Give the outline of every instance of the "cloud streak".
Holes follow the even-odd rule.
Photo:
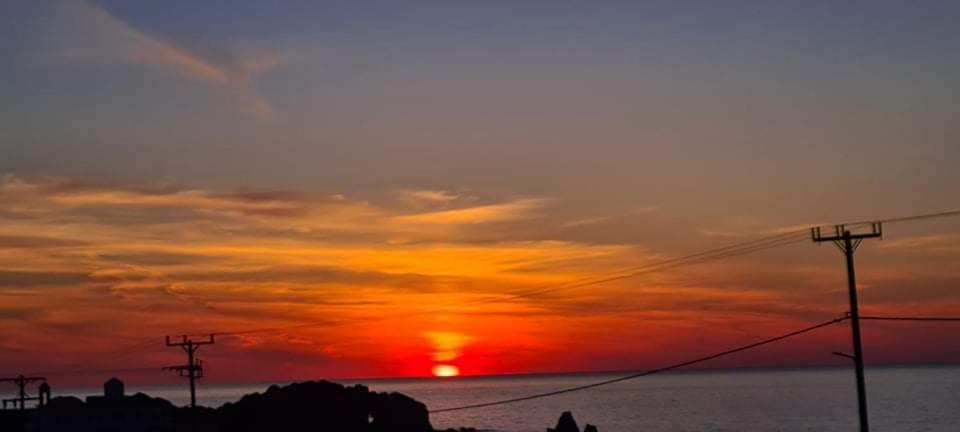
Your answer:
[[[505,198],[467,197],[447,192],[394,189],[395,195],[373,201],[338,195],[313,195],[272,190],[224,191],[174,185],[100,184],[63,178],[35,179],[0,177],[0,295],[9,305],[0,318],[11,325],[0,329],[5,348],[30,350],[33,345],[53,344],[64,337],[87,338],[91,335],[134,338],[147,334],[248,329],[317,322],[317,326],[249,338],[229,348],[240,358],[268,361],[280,348],[304,357],[319,355],[317,350],[340,353],[329,361],[344,367],[367,359],[392,358],[390,364],[366,363],[360,374],[410,375],[427,373],[432,361],[468,362],[466,371],[515,371],[575,367],[550,353],[565,342],[591,340],[585,349],[630,359],[649,354],[648,347],[623,347],[616,343],[623,338],[592,336],[587,329],[621,329],[622,337],[660,339],[669,331],[674,341],[696,341],[704,330],[689,325],[691,319],[721,327],[731,342],[743,336],[738,323],[745,321],[776,326],[812,317],[821,318],[844,309],[842,286],[829,267],[793,265],[791,272],[775,265],[769,272],[757,271],[754,255],[739,263],[721,262],[534,297],[517,297],[509,294],[598,277],[672,256],[636,244],[595,242],[585,233],[582,242],[545,237],[534,226],[558,233],[611,223],[605,218],[576,219],[551,213],[561,204],[547,198]],[[880,308],[909,301],[915,310],[946,310],[958,304],[951,269],[910,279],[913,290],[907,291],[901,263],[863,274],[865,301]],[[952,236],[932,236],[890,241],[891,246],[878,249],[908,256],[915,250],[949,254]],[[527,350],[525,360],[510,360],[503,356],[513,350]],[[497,234],[479,242],[473,236],[488,230]],[[303,342],[287,347],[284,336]],[[778,264],[783,255],[765,258]],[[226,365],[237,359],[217,358]]]
[[[229,100],[238,104],[241,111],[260,119],[270,119],[276,114],[269,101],[258,95],[254,89],[255,78],[283,64],[284,56],[276,52],[258,52],[252,53],[235,50],[225,57],[205,56],[187,47],[157,35],[151,34],[112,14],[102,6],[84,1],[56,2],[39,54],[63,61],[79,63],[120,64],[144,66],[182,78],[205,83],[227,95]]]

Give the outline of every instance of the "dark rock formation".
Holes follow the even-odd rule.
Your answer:
[[[226,404],[217,409],[176,407],[168,401],[138,393],[132,396],[123,395],[122,383],[118,381],[111,384],[103,396],[89,396],[85,401],[71,397],[52,398],[47,405],[35,410],[17,411],[0,411],[0,432],[131,432],[262,432],[266,431],[289,432],[335,431],[340,432],[435,432],[430,423],[427,407],[422,403],[400,393],[376,393],[361,385],[347,386],[324,381],[303,382],[284,386],[271,386],[265,392],[246,395],[237,402]],[[581,432],[571,412],[563,412],[554,428],[547,432]],[[459,428],[441,432],[481,432],[472,428]],[[583,432],[598,432],[595,426],[587,425]]]
[[[571,412],[568,411],[563,413],[558,420],[557,425],[553,428],[548,428],[546,432],[581,432]],[[582,432],[598,432],[596,426],[587,424]]]
[[[348,387],[324,381],[297,383],[284,387],[272,386],[264,394],[247,395],[238,402],[225,405],[216,411],[221,431],[260,432],[267,430],[278,430],[286,432],[326,430],[349,432],[433,432],[426,405],[404,395],[370,392],[367,387],[359,385]]]
[[[580,429],[575,420],[571,412],[567,411],[563,412],[559,419],[555,428],[548,428],[546,432],[580,432]]]
[[[227,404],[217,410],[218,422],[222,431],[257,432],[272,430],[293,432],[300,431],[330,430],[345,431],[368,431],[371,411],[369,402],[371,394],[364,386],[345,387],[327,381],[297,383],[285,387],[271,386],[265,393],[257,393],[245,396],[237,402]]]
[[[424,404],[402,394],[396,393],[383,394],[371,393],[370,414],[372,418],[370,432],[403,431],[432,431],[427,408]]]
[[[429,420],[429,414],[424,404],[402,394],[370,392],[367,387],[358,385],[350,387],[324,381],[298,383],[283,387],[271,386],[266,392],[247,395],[236,402],[226,404],[218,409],[204,408],[177,408],[165,400],[152,398],[142,394],[126,396],[116,392],[107,392],[115,397],[91,396],[84,402],[76,398],[53,398],[47,406],[35,411],[29,430],[40,432],[54,431],[84,432],[88,431],[105,432],[172,432],[179,431],[202,432],[260,432],[267,431],[300,432],[330,431],[345,432],[434,432]],[[23,420],[1,415],[4,426],[23,424]],[[1,430],[23,430],[19,427],[12,426]]]

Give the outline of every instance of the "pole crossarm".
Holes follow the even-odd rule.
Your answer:
[[[870,232],[863,232],[855,233],[851,231],[849,225],[836,225],[829,229],[825,233],[822,227],[815,227],[811,228],[811,237],[813,241],[818,243],[823,242],[832,242],[842,247],[844,240],[848,237],[856,243],[854,251],[862,239],[883,237],[882,222],[870,222]]]
[[[180,339],[180,341],[176,343],[172,336],[166,336],[165,342],[167,347],[176,346],[180,346],[185,347],[189,345],[197,346],[202,345],[207,345],[215,343],[215,334],[209,334],[205,340],[194,340],[193,338],[186,335],[178,336]]]

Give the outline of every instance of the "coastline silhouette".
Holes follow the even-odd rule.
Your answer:
[[[478,430],[468,427],[438,431],[431,425],[426,405],[404,394],[372,392],[364,385],[347,386],[327,381],[306,381],[283,386],[273,385],[263,392],[248,394],[235,402],[227,403],[218,408],[202,407],[178,407],[166,400],[141,393],[126,395],[123,381],[113,377],[104,383],[102,395],[87,396],[84,400],[72,396],[52,398],[40,405],[14,410],[0,410],[0,430],[8,432],[182,432],[257,432],[275,430],[287,432],[325,430],[344,432],[469,432]],[[547,430],[557,432],[581,432],[570,412],[564,412],[555,427]],[[584,432],[598,430],[588,425]]]

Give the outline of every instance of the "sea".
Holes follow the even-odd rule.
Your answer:
[[[857,400],[852,368],[811,368],[807,369],[767,369],[691,371],[660,374],[577,392],[494,407],[431,414],[431,421],[435,428],[473,427],[482,430],[510,432],[542,432],[554,426],[562,411],[571,411],[580,425],[593,424],[602,432],[754,431],[791,431],[846,432],[858,430]],[[876,431],[931,432],[960,432],[960,366],[910,366],[906,367],[870,367],[866,372],[871,429]],[[552,375],[340,381],[345,384],[364,384],[374,391],[403,393],[423,402],[432,410],[514,398],[588,384],[620,376],[612,373]],[[201,385],[198,390],[199,404],[214,407],[237,400],[245,394],[264,391],[270,384]],[[182,386],[128,387],[128,392],[144,392],[184,406],[189,401],[186,388]],[[95,394],[99,390],[76,390],[74,395]]]

